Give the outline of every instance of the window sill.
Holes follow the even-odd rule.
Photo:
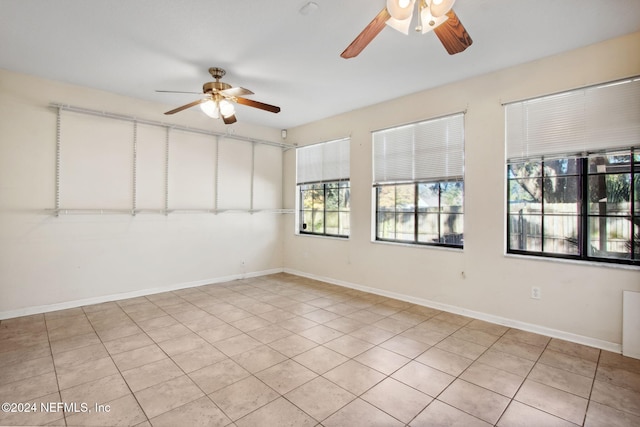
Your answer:
[[[350,236],[342,237],[326,235],[312,234],[302,233],[296,232],[293,234],[297,237],[305,237],[318,238],[335,240],[340,241],[348,241],[350,240]]]
[[[409,248],[422,249],[428,249],[441,250],[458,253],[460,254],[464,253],[464,248],[449,247],[445,246],[433,245],[424,245],[408,243],[397,242],[376,240],[371,240],[371,243],[376,244],[384,245],[405,247]]]
[[[609,268],[623,270],[640,271],[640,266],[613,263],[601,262],[590,260],[577,260],[560,258],[517,254],[505,253],[503,257],[507,258],[531,261],[554,262],[574,265],[581,266],[603,268]]]

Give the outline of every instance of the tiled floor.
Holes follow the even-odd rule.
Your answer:
[[[32,412],[0,412],[0,425],[274,426],[529,426],[640,426],[640,360],[415,305],[286,274],[279,274],[0,321],[0,402],[16,403],[13,408]]]

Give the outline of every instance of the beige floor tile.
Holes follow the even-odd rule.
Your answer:
[[[368,325],[349,333],[349,336],[354,337],[371,344],[377,345],[395,336],[396,334],[387,330],[378,327],[373,325]]]
[[[636,416],[640,416],[640,393],[634,391],[626,388],[620,387],[610,383],[596,380],[594,383],[591,396],[591,400],[634,415]]]
[[[142,390],[135,393],[136,398],[147,416],[150,419],[204,396],[201,390],[185,375],[184,375]]]
[[[225,360],[189,373],[189,377],[206,393],[209,394],[248,377],[250,373],[232,360],[226,358]]]
[[[52,357],[49,354],[48,356],[35,359],[20,361],[4,367],[0,372],[0,384],[4,384],[13,382],[48,373],[54,371],[54,366]]]
[[[146,346],[113,355],[112,356],[113,360],[120,370],[121,371],[129,370],[140,366],[167,358],[167,355],[155,344]]]
[[[414,324],[408,323],[397,318],[392,317],[392,316],[382,319],[374,323],[373,326],[387,331],[395,335],[399,334],[412,327],[416,325]],[[396,312],[395,315],[399,315]]]
[[[400,336],[401,336],[432,346],[438,343],[450,335],[450,333],[432,329],[424,325],[428,322],[425,322],[421,324],[407,330],[403,332]]]
[[[489,348],[475,343],[450,336],[438,343],[435,347],[439,348],[466,358],[474,360],[481,356],[481,355]]]
[[[277,325],[270,325],[265,327],[261,328],[248,332],[248,335],[259,341],[264,344],[267,344],[272,342],[289,336],[294,333]]]
[[[327,347],[347,357],[352,358],[374,347],[374,344],[373,344],[350,335],[345,335],[324,344]]]
[[[497,424],[498,427],[576,427],[576,425],[570,422],[554,416],[550,414],[523,404],[517,401],[512,401],[507,409]]]
[[[220,326],[225,324],[225,322],[212,315],[207,313],[208,314],[198,317],[198,318],[185,321],[182,322],[185,326],[192,330],[192,331],[197,332],[215,327]]]
[[[590,378],[575,374],[568,371],[539,363],[534,366],[528,377],[529,379],[582,397],[588,399],[590,394],[593,380]]]
[[[141,320],[136,322],[140,328],[146,332],[148,332],[155,329],[164,328],[175,325],[179,323],[176,319],[169,315],[164,314],[164,315],[158,317],[154,317],[147,319]]]
[[[548,347],[542,354],[538,362],[547,365],[562,369],[577,374],[591,378],[595,378],[597,363],[589,360],[551,349]]]
[[[518,341],[505,335],[496,342],[491,348],[491,349],[520,357],[534,362],[538,360],[544,349],[544,346],[532,345],[522,341]]]
[[[230,323],[238,329],[246,333],[250,332],[250,331],[266,327],[272,324],[272,322],[260,317],[254,315],[254,316],[247,317]]]
[[[525,378],[476,361],[459,377],[466,381],[495,392],[507,397],[512,398],[518,390]]]
[[[49,346],[48,340],[40,341],[42,340],[34,341],[29,340],[31,345],[18,347],[6,346],[6,341],[0,341],[0,347],[2,350],[0,353],[0,366],[8,366],[17,363],[49,356],[52,354],[51,348]]]
[[[324,377],[355,395],[358,396],[384,379],[385,375],[371,368],[352,360],[350,360],[322,375]]]
[[[465,325],[465,328],[473,329],[478,331],[482,331],[498,337],[500,337],[506,333],[510,329],[506,326],[499,325],[495,323],[486,322],[482,320],[475,319]]]
[[[362,309],[364,310],[357,311],[346,316],[344,316],[360,322],[366,325],[372,324],[384,318],[386,316],[367,310],[369,309]]]
[[[453,426],[476,427],[490,427],[490,424],[438,400],[433,400],[426,409],[413,419],[409,425],[413,427]]]
[[[169,358],[166,358],[161,360],[143,365],[129,370],[123,371],[122,375],[132,391],[136,392],[160,383],[180,376],[184,374],[182,370]]]
[[[249,372],[253,373],[261,371],[277,364],[287,359],[287,357],[268,346],[262,345],[246,352],[240,354],[233,357],[233,360]]]
[[[209,398],[205,396],[151,419],[153,427],[197,426],[223,427],[229,425],[231,421]]]
[[[485,347],[489,347],[495,343],[500,337],[480,329],[475,329],[468,325],[453,333],[452,337],[460,339],[474,343]]]
[[[322,425],[326,427],[342,427],[346,426],[355,427],[383,426],[388,427],[399,426],[403,426],[403,423],[394,418],[370,404],[360,399],[356,399],[325,420]]]
[[[282,362],[255,374],[255,376],[261,380],[270,387],[279,393],[284,394],[317,377],[317,374],[291,359],[288,359]]]
[[[239,419],[272,401],[278,398],[280,395],[255,377],[251,376],[208,395],[218,407],[223,410],[226,415],[234,421]]]
[[[491,424],[495,424],[503,413],[510,401],[510,399],[499,394],[460,379],[457,379],[438,396],[438,400],[464,411]]]
[[[61,368],[56,370],[57,377],[60,390],[63,390],[98,379],[112,375],[117,374],[118,370],[110,357],[106,357],[104,358],[69,367]]]
[[[169,357],[198,348],[205,344],[209,344],[204,339],[195,333],[189,332],[187,334],[158,343],[158,345]]]
[[[59,353],[77,349],[80,348],[101,343],[101,342],[97,334],[93,330],[91,332],[55,341],[51,341],[51,350],[54,356]]]
[[[599,365],[604,366],[608,366],[621,368],[636,373],[640,373],[640,359],[630,358],[617,353],[608,352],[603,350],[600,353]]]
[[[410,326],[415,326],[427,320],[430,317],[424,315],[406,310],[393,314],[389,317],[394,319],[399,320],[410,325]]]
[[[318,323],[325,323],[338,318],[341,317],[340,315],[320,308],[314,311],[306,313],[301,316]]]
[[[188,351],[172,356],[172,359],[184,372],[188,373],[216,363],[225,359],[226,357],[224,354],[208,343],[206,343],[192,350]]]
[[[98,343],[73,350],[58,353],[53,357],[56,368],[71,367],[80,364],[110,356],[102,343]]]
[[[426,365],[442,371],[453,376],[458,376],[473,363],[473,360],[444,350],[437,347],[431,347],[415,359],[417,361]]]
[[[476,361],[515,374],[522,377],[526,377],[534,366],[535,362],[515,355],[494,350],[495,349],[491,348],[476,360]]]
[[[317,343],[318,344],[323,344],[334,339],[339,337],[343,335],[343,333],[329,327],[322,325],[318,325],[300,332],[299,335],[300,335]]]
[[[293,333],[298,333],[310,328],[318,325],[319,323],[303,317],[297,316],[281,321],[277,322],[277,325]]]
[[[599,427],[603,426],[612,427],[635,427],[640,426],[640,416],[638,416],[606,406],[594,401],[590,401],[584,425],[586,427]]]
[[[397,335],[378,345],[381,347],[406,357],[410,358],[414,358],[430,348],[430,345],[401,335]]]
[[[267,312],[261,313],[258,316],[266,320],[271,323],[277,323],[286,321],[297,317],[296,314],[286,310],[278,308]]]
[[[390,375],[408,363],[411,359],[405,357],[380,347],[374,347],[364,352],[354,358],[358,362],[377,370],[387,375]]]
[[[131,426],[146,421],[147,418],[133,395],[128,394],[117,399],[110,401],[103,405],[97,410],[95,405],[89,404],[91,412],[75,413],[66,416],[67,426]]]
[[[214,346],[225,354],[230,357],[240,354],[262,345],[262,343],[248,335],[243,333],[244,334],[239,335],[216,342]]]
[[[242,334],[243,332],[233,326],[225,324],[211,328],[202,330],[198,332],[198,336],[199,335],[211,344],[215,344],[216,342],[236,336]]]
[[[546,336],[530,332],[517,329],[510,329],[504,334],[504,338],[507,338],[534,346],[539,347],[544,347],[550,342],[550,338]]]
[[[361,396],[362,399],[391,415],[395,418],[405,423],[409,422],[429,404],[434,399],[429,396],[392,378],[387,378],[370,389]]]
[[[356,396],[344,389],[322,377],[318,377],[287,393],[285,397],[290,401],[320,422],[356,398]]]
[[[632,390],[636,392],[640,393],[640,373],[638,373],[614,366],[605,366],[607,365],[597,367],[596,380],[609,383],[614,385]]]
[[[134,323],[130,322],[129,324],[123,325],[115,325],[111,327],[103,329],[96,329],[96,332],[100,338],[104,342],[109,341],[142,333],[144,332]]]
[[[363,426],[377,420],[386,425],[396,422],[411,425],[489,425],[478,416],[494,422],[502,403],[513,399],[497,422],[499,426],[555,425],[632,426],[640,425],[640,361],[614,353],[499,325],[284,273],[186,289],[50,313],[0,320],[0,401],[24,400],[107,404],[114,402],[129,413],[99,414],[95,417],[69,412],[66,420],[78,424],[172,425],[188,423],[222,425],[298,425],[322,423],[325,427],[345,422]],[[46,414],[0,414],[0,424],[66,425],[61,412]],[[137,402],[154,417],[151,423]],[[212,402],[214,397],[227,413]]]
[[[427,366],[413,360],[393,374],[392,378],[400,381],[432,397],[438,396],[450,383],[454,381],[455,377],[433,368]]]
[[[341,317],[324,323],[324,325],[331,328],[339,331],[345,334],[347,334],[363,327],[365,324],[357,320],[346,317]]]
[[[178,323],[173,325],[166,327],[150,330],[146,333],[157,343],[175,338],[192,333],[192,331],[183,325]]]
[[[350,359],[334,351],[323,346],[318,346],[294,357],[293,359],[304,366],[319,374],[323,374],[328,371],[342,364]]]
[[[61,402],[60,394],[57,392],[48,395],[26,401],[20,403],[28,403],[33,410],[27,411],[12,411],[6,412],[0,410],[0,425],[5,426],[34,426],[51,424],[58,425],[64,425],[64,414],[61,408],[59,411],[55,405],[51,411],[41,410],[41,404],[51,402]],[[14,401],[9,401],[9,403],[19,403]]]
[[[317,346],[317,343],[301,336],[295,334],[272,342],[268,344],[272,348],[288,357],[294,357]]]
[[[461,327],[466,325],[474,320],[468,317],[444,311],[433,317],[433,320],[437,320],[445,322]]]
[[[269,403],[235,422],[238,427],[253,427],[257,426],[266,427],[312,427],[316,425],[316,421],[284,398],[279,398],[274,401]]]
[[[61,391],[62,402],[84,402],[93,407],[94,403],[102,404],[116,399],[131,393],[131,391],[122,377],[120,373],[109,376]]]
[[[579,358],[593,362],[597,362],[600,355],[600,350],[595,348],[554,338],[549,343],[547,347],[548,349],[560,352],[572,356],[579,357]]]
[[[55,372],[53,371],[40,375],[34,376],[13,382],[0,384],[0,402],[26,402],[32,399],[58,392],[58,386]]]
[[[586,411],[588,400],[577,396],[531,380],[526,380],[514,398],[515,400],[579,425],[583,422]]]

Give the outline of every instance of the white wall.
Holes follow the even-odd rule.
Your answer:
[[[193,110],[168,118],[162,113],[171,107],[0,70],[0,318],[108,299],[283,270],[282,215],[273,213],[155,214],[63,215],[56,217],[45,211],[55,207],[56,111],[47,105],[52,102],[221,132],[232,128],[229,138],[219,138],[217,171],[215,159],[216,137],[171,130],[169,173],[169,208],[214,208],[215,199],[221,209],[246,209],[251,208],[251,143],[231,139],[239,135],[269,141],[280,141],[280,130],[245,125],[240,121],[229,128]],[[132,123],[63,112],[61,123],[61,162],[60,207],[65,208],[129,208],[132,202]],[[138,131],[138,209],[161,209],[164,204],[165,129],[140,125]],[[253,208],[258,209],[280,209],[282,205],[282,150],[277,147],[256,144]]]
[[[349,241],[294,235],[294,218],[287,215],[285,227],[285,270],[352,286],[369,287],[375,291],[437,306],[449,306],[456,311],[619,351],[622,335],[622,290],[640,290],[639,269],[509,256],[505,256],[505,181],[504,114],[502,103],[551,93],[640,74],[640,32],[574,51],[365,108],[290,130],[289,139],[301,145],[351,136],[351,236]],[[463,251],[435,248],[411,247],[371,242],[372,210],[371,131],[457,112],[467,111],[465,118],[465,246]],[[289,151],[285,157],[285,206],[291,209],[295,206],[295,154]],[[542,300],[530,299],[531,286],[541,286]]]

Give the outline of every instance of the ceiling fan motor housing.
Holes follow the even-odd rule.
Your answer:
[[[208,82],[203,85],[203,92],[211,94],[212,93],[223,90],[228,89],[232,87],[231,85],[223,82],[217,81],[213,82]]]

